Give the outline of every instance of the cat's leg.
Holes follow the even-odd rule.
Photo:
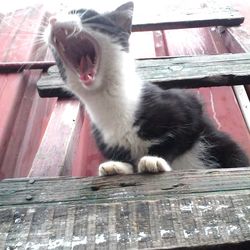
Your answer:
[[[145,156],[141,158],[138,164],[138,173],[154,173],[171,171],[172,170],[168,163],[167,164],[166,160],[160,157],[150,156]]]
[[[134,174],[133,167],[131,164],[117,161],[108,161],[99,165],[99,176],[115,175],[119,175]]]

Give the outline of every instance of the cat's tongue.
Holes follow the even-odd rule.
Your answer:
[[[84,56],[82,56],[80,63],[80,78],[84,85],[89,86],[93,83],[95,77],[96,71],[94,65],[88,55]]]

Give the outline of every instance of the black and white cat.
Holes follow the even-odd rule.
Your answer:
[[[136,172],[146,172],[155,173],[165,171],[184,169],[241,167],[250,166],[247,157],[240,148],[230,137],[216,129],[204,113],[200,102],[195,95],[183,90],[164,90],[150,83],[142,82],[137,75],[134,62],[129,53],[129,38],[131,31],[131,26],[133,10],[133,2],[128,2],[110,13],[100,14],[93,10],[82,9],[70,12],[67,19],[62,21],[53,16],[50,20],[49,43],[54,55],[61,75],[67,84],[68,90],[74,93],[84,104],[92,122],[93,132],[98,146],[105,157],[110,160],[101,164],[99,168],[99,175],[128,174]]]

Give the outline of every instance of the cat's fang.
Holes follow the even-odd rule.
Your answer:
[[[57,40],[55,36],[53,37],[53,41],[56,45],[57,41]]]

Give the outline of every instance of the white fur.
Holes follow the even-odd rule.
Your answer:
[[[132,174],[133,172],[133,167],[131,164],[117,161],[107,161],[109,162],[105,162],[101,164],[100,163],[99,170],[99,176],[116,175],[121,175]]]
[[[210,167],[210,166],[214,168],[219,167],[218,163],[212,160],[208,160],[205,162],[199,158],[203,156],[202,155],[206,154],[206,151],[209,147],[209,145],[203,142],[197,142],[192,148],[182,155],[178,157],[172,162],[171,166],[173,170],[178,170],[197,169],[202,169]]]
[[[138,172],[141,173],[155,173],[171,171],[171,167],[168,164],[164,159],[160,157],[149,156],[145,156],[141,158],[138,165]]]

